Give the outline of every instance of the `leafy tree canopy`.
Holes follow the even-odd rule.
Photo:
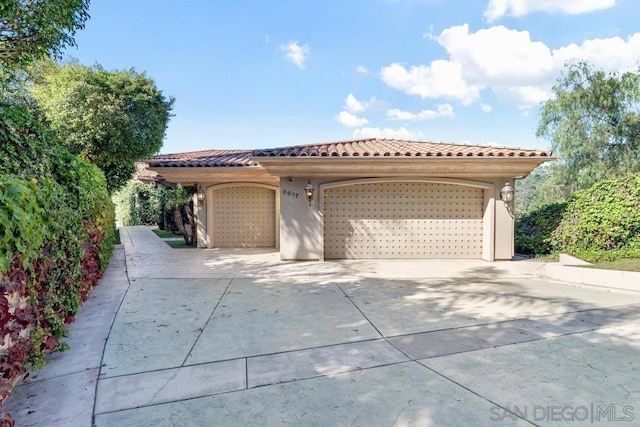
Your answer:
[[[49,57],[60,58],[65,47],[75,45],[74,35],[77,30],[84,28],[85,23],[88,18],[89,0],[1,0],[0,5],[0,68],[11,69],[23,69],[32,62]]]
[[[109,189],[113,191],[123,186],[130,177],[135,161],[148,157],[158,152],[162,145],[174,99],[167,99],[149,77],[134,70],[108,71],[98,65],[89,67],[72,62],[61,65],[49,61],[36,64],[33,71],[32,96],[58,138],[71,152],[83,155],[105,172]]]
[[[569,64],[553,90],[555,96],[543,105],[537,135],[549,140],[558,159],[552,167],[552,180],[554,185],[567,197],[577,190],[586,188],[603,179],[622,176],[628,173],[640,170],[640,74],[631,72],[619,73],[606,73],[600,70],[595,70],[585,62]]]

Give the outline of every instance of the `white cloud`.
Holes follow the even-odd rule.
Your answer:
[[[460,100],[463,104],[468,105],[479,97],[480,86],[469,84],[462,76],[462,65],[455,62],[443,60],[435,60],[428,66],[420,65],[411,67],[408,71],[402,64],[394,63],[381,69],[381,78],[390,87],[402,90],[407,94],[418,95],[423,98],[433,98],[446,97]]]
[[[370,71],[365,67],[361,65],[358,65],[356,68],[356,72],[362,74],[370,74]]]
[[[310,52],[310,48],[307,44],[301,45],[298,44],[298,41],[288,42],[286,45],[280,45],[280,50],[285,52],[285,56],[288,60],[292,62],[301,69],[305,69],[305,63],[307,59]]]
[[[529,108],[549,98],[552,94],[551,90],[568,60],[585,60],[606,71],[620,71],[635,70],[640,53],[640,33],[633,34],[626,39],[619,37],[588,40],[579,45],[573,44],[552,50],[542,42],[532,40],[529,32],[509,29],[503,26],[494,26],[470,34],[468,24],[444,29],[439,35],[430,37],[447,50],[448,58],[436,60],[427,65],[419,65],[408,68],[396,62],[381,69],[381,78],[389,86],[423,98],[445,98],[458,100],[467,105],[479,99],[481,91],[488,89],[504,100],[524,109]]]
[[[345,101],[345,108],[351,112],[356,113],[364,111],[366,108],[366,103],[357,100],[354,95],[350,93],[347,97]]]
[[[418,139],[422,134],[413,132],[403,127],[397,129],[385,128],[382,129],[378,128],[362,128],[354,130],[352,135],[354,139],[377,138],[399,139],[412,140]]]
[[[622,71],[636,71],[638,64],[638,58],[640,58],[640,32],[629,36],[626,40],[620,37],[613,37],[605,39],[598,39],[586,40],[580,45],[573,44],[553,50],[553,54],[557,61],[563,63],[569,60],[576,59],[580,59],[585,60],[599,68],[611,71],[615,70]]]
[[[368,124],[368,120],[365,118],[360,118],[355,115],[350,113],[347,111],[342,111],[336,116],[336,120],[337,120],[343,125],[347,127],[357,127],[362,126]]]
[[[484,103],[483,102],[480,106],[481,110],[484,112],[488,113],[492,111],[492,106],[488,104]]]
[[[345,100],[345,104],[343,108],[347,110],[352,113],[357,113],[365,111],[371,109],[380,109],[385,107],[385,103],[376,99],[375,97],[371,97],[368,101],[361,101],[357,99],[354,95],[350,93]]]
[[[490,0],[484,14],[484,16],[489,23],[506,15],[518,17],[537,12],[557,13],[558,12],[573,15],[582,14],[613,7],[615,4],[615,0]]]
[[[416,121],[434,119],[442,117],[454,117],[453,107],[449,104],[439,104],[435,110],[424,110],[418,113],[405,112],[398,109],[392,109],[387,111],[387,117],[393,120]]]
[[[519,108],[527,108],[531,106],[539,104],[550,98],[552,94],[551,90],[546,88],[533,86],[519,86],[508,88],[508,92],[512,95],[509,97],[520,100]]]
[[[518,81],[534,78],[547,73],[553,69],[553,62],[550,50],[543,42],[532,41],[528,31],[511,30],[503,26],[496,26],[470,33],[468,25],[464,24],[443,30],[436,40],[446,49],[454,63],[460,64],[466,78],[474,77],[481,82],[499,80]]]

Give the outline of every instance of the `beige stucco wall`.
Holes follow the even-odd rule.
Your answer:
[[[323,260],[323,226],[322,217],[318,209],[319,195],[318,187],[323,181],[315,179],[310,180],[316,192],[310,206],[306,198],[304,189],[308,181],[302,178],[282,178],[280,182],[280,246],[281,260]]]
[[[305,196],[304,189],[307,183],[307,178],[281,178],[278,193],[280,203],[279,234],[280,253],[283,260],[322,260],[324,240],[323,218],[320,209],[320,185],[347,180],[350,178],[311,179],[315,192],[310,208]],[[506,182],[513,184],[513,180],[507,177],[496,179],[478,179],[474,181],[493,185],[493,191],[485,190],[485,219],[483,244],[485,248],[482,253],[492,253],[495,260],[511,260],[514,254],[514,221],[504,204],[500,199],[500,191]],[[214,186],[202,182],[203,187],[207,188],[207,202],[196,206],[195,213],[198,218],[198,246],[206,248],[210,246],[207,224],[207,206]]]
[[[196,195],[194,195],[194,214],[196,218],[197,230],[197,247],[202,248],[207,248],[209,244],[209,237],[207,233],[207,199],[203,203],[199,202]]]
[[[310,207],[305,197],[304,188],[307,184],[307,178],[282,178],[280,182],[281,211],[280,224],[280,251],[282,260],[323,260],[324,233],[320,199],[320,185],[347,180],[350,178],[310,179],[316,191]],[[511,259],[513,254],[514,221],[500,198],[500,191],[506,181],[513,184],[513,180],[509,178],[498,179],[477,179],[472,181],[486,184],[484,221],[483,258],[489,261]],[[438,179],[425,177],[426,181]],[[457,180],[443,180],[452,182]]]
[[[514,180],[510,178],[499,179],[494,181],[495,219],[495,260],[511,260],[514,255],[515,222],[504,203],[500,198],[500,192],[507,181],[514,187]]]

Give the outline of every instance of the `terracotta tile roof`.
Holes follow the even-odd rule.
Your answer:
[[[206,150],[199,151],[160,155],[157,155],[145,160],[151,167],[243,167],[260,166],[256,162],[251,159],[251,150]]]
[[[437,142],[423,142],[373,138],[367,139],[315,144],[301,145],[280,148],[253,150],[209,150],[160,155],[154,156],[144,161],[151,167],[254,167],[259,166],[260,158],[283,157],[422,157],[551,157],[551,151],[524,149],[504,147],[460,144]]]
[[[134,173],[132,178],[141,181],[154,181],[158,175],[158,173],[147,168],[149,167],[148,163],[142,162],[136,162],[135,166],[136,170]]]
[[[251,154],[255,157],[321,157],[325,156],[336,157],[468,157],[551,157],[551,151],[524,149],[490,146],[458,144],[438,142],[423,142],[372,138],[368,139],[294,146],[271,149],[256,150]]]

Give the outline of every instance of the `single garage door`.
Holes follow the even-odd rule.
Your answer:
[[[222,188],[213,192],[213,241],[215,247],[275,247],[275,224],[276,218],[275,191],[267,188],[247,186]]]
[[[331,188],[324,191],[324,241],[325,259],[347,258],[482,258],[483,214],[484,198],[483,189],[449,184],[410,182],[392,182],[363,184]]]

